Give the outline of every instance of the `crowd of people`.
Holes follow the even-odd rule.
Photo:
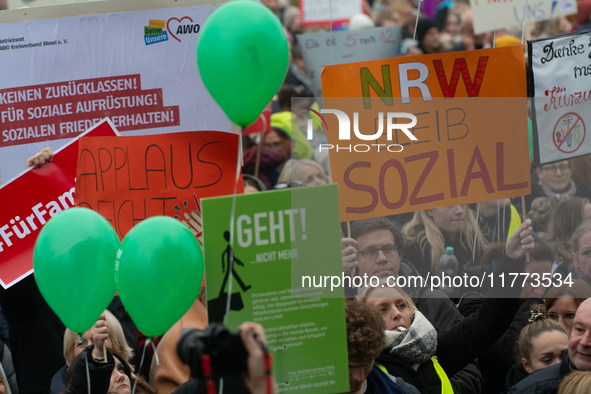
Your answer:
[[[342,226],[342,267],[344,275],[379,277],[379,286],[344,288],[350,393],[469,394],[584,393],[591,388],[591,215],[591,156],[541,165],[532,164],[530,196],[437,208],[406,214],[358,220]],[[0,289],[2,342],[0,346],[0,394],[117,393],[211,393],[206,381],[191,376],[191,368],[180,360],[175,348],[184,328],[204,329],[207,325],[207,305],[203,289],[187,313],[150,349],[117,296],[92,328],[81,336],[65,328],[41,296],[32,275],[8,289]],[[297,37],[304,33],[328,31],[328,26],[303,27],[300,9],[284,0],[261,0],[282,22],[290,43],[290,63],[284,83],[273,100],[270,131],[242,137],[244,164],[242,170],[245,194],[299,187],[308,187],[333,183],[328,154],[317,149],[327,141],[325,131],[317,126],[310,141],[304,133],[308,116],[305,110],[316,106],[310,78]],[[363,0],[364,13],[354,16],[343,28],[351,30],[383,26],[402,26],[401,56],[521,45],[522,27],[475,35],[472,14],[468,0],[423,1],[397,0]],[[430,289],[407,282],[407,286],[392,286],[387,278],[408,278],[442,274],[441,259],[452,254],[458,262],[450,275],[491,275],[498,278],[527,273],[527,280],[510,285]],[[244,384],[251,393],[278,393],[265,352],[263,327],[246,322],[239,333],[249,355]],[[591,28],[591,0],[578,1],[579,14],[525,25],[525,40]],[[40,167],[53,160],[53,152],[47,147],[27,161],[26,167]],[[194,211],[185,222],[195,234],[201,231],[201,217]]]

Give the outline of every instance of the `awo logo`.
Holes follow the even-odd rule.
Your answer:
[[[161,42],[168,41],[169,36],[181,43],[182,35],[193,34],[200,32],[200,24],[194,23],[192,18],[188,16],[184,16],[181,18],[172,17],[167,20],[150,20],[148,26],[144,26],[144,38],[146,45],[149,45]]]
[[[415,115],[409,113],[397,112],[388,112],[385,117],[383,112],[379,112],[376,121],[376,130],[374,134],[363,134],[359,129],[359,112],[353,112],[353,132],[358,139],[366,141],[377,141],[384,133],[384,129],[386,129],[387,141],[393,141],[393,131],[400,130],[412,141],[418,140],[409,129],[417,125],[417,119]],[[338,118],[339,136],[340,141],[351,141],[351,122],[349,117],[345,112],[335,109],[321,109],[320,113],[310,108],[304,108],[322,120],[322,121],[328,133],[328,126],[325,119],[321,114],[333,114]],[[347,145],[319,144],[319,151],[325,150],[336,149],[336,151],[342,150],[360,152],[369,152],[373,145],[378,152],[385,150],[394,153],[403,151],[403,146],[397,143],[389,144],[375,144],[351,144]],[[307,140],[313,140],[314,120],[310,117],[307,121]],[[401,119],[409,119],[410,123],[395,123]],[[322,126],[317,119],[318,125]]]

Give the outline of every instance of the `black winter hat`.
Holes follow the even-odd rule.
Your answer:
[[[438,24],[434,21],[430,19],[420,19],[417,25],[416,38],[420,46],[420,43],[421,45],[423,39],[427,32],[430,28],[435,27],[439,28]]]

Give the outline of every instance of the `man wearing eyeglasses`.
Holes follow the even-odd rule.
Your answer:
[[[537,197],[552,197],[556,194],[565,194],[569,196],[574,196],[591,198],[591,186],[585,183],[571,179],[571,168],[570,161],[566,160],[559,162],[538,166],[532,174],[531,185],[531,194],[526,197],[526,210],[529,211],[532,201]]]
[[[573,324],[573,329],[569,341],[568,352],[561,363],[540,370],[524,379],[512,387],[506,394],[547,393],[556,393],[561,381],[573,371],[591,371],[591,299],[586,299],[579,307],[576,312]]]
[[[382,278],[402,276],[408,277],[420,275],[412,263],[402,258],[401,254],[405,239],[397,224],[383,217],[355,221],[351,227],[351,238],[342,238],[342,248],[343,268],[345,275],[355,275],[368,277],[375,276]],[[432,291],[427,287],[413,288],[405,287],[404,289],[413,300],[418,309],[425,315],[438,332],[445,331],[463,318],[453,303],[444,293],[437,291]],[[456,394],[469,393],[481,393],[482,377],[477,365],[474,361],[450,379]],[[346,297],[355,297],[357,293],[357,288],[345,288]]]

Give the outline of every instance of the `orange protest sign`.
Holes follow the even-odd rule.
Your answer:
[[[397,58],[324,67],[322,78],[325,108],[321,110],[327,125],[328,144],[319,148],[329,150],[333,181],[339,183],[341,220],[347,221],[530,194],[530,185],[525,66],[521,47],[495,49]]]
[[[131,228],[142,220],[154,216],[164,215],[184,220],[184,212],[200,211],[199,202],[202,198],[233,194],[235,190],[239,136],[231,133],[212,131],[194,132],[144,136],[80,138],[75,195],[75,205],[100,212],[113,226],[122,239]],[[243,193],[243,183],[239,173],[236,192]]]

